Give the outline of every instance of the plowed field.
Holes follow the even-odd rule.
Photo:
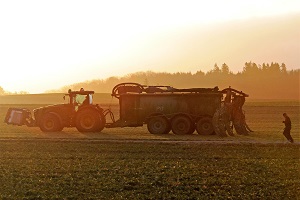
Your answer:
[[[37,128],[10,126],[0,122],[0,199],[212,199],[300,199],[300,109],[299,102],[294,101],[286,102],[275,101],[269,102],[261,101],[259,102],[248,102],[244,108],[249,126],[255,131],[247,136],[236,135],[232,137],[221,138],[215,135],[205,136],[195,134],[183,136],[171,134],[165,135],[151,135],[147,130],[146,126],[135,128],[119,128],[105,129],[100,133],[80,133],[74,128],[65,128],[62,132],[52,133],[44,133]],[[294,144],[288,143],[281,133],[284,127],[282,113],[288,113],[292,121],[292,135],[295,140]],[[0,109],[0,119],[4,119],[5,113],[9,107],[24,107],[32,109],[41,106],[31,104],[15,105],[1,104]],[[111,107],[118,119],[118,108],[115,104]],[[109,107],[106,103],[102,107]]]

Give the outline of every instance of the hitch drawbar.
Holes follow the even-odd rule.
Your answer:
[[[18,125],[19,126],[23,125],[32,126],[32,119],[30,110],[22,108],[9,108],[6,114],[6,116],[4,122],[8,124]]]

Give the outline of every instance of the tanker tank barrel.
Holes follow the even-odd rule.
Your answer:
[[[176,134],[190,134],[197,130],[198,134],[210,134],[215,133],[221,136],[233,135],[233,126],[238,134],[247,135],[251,129],[246,124],[244,111],[242,109],[245,102],[245,98],[249,96],[243,92],[230,87],[222,90],[217,87],[207,88],[176,88],[166,85],[153,85],[147,86],[136,83],[129,82],[127,83],[121,83],[115,86],[112,91],[112,96],[119,99],[120,109],[120,119],[110,125],[110,127],[133,127],[147,125],[149,132],[153,134],[166,134],[171,130]]]

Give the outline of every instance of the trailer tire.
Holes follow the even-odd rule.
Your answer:
[[[209,117],[205,117],[200,119],[199,119],[197,123],[196,124],[196,129],[198,134],[203,135],[210,135],[214,133],[214,127],[212,123],[212,119]]]
[[[170,132],[171,128],[171,126],[167,118],[162,116],[153,116],[155,117],[151,117],[147,123],[147,127],[148,131],[152,134],[168,134]]]
[[[181,135],[186,134],[191,134],[191,133],[193,129],[193,124],[190,118],[186,116],[180,115],[178,115],[173,118],[171,122],[172,132],[175,134]]]
[[[41,119],[40,123],[39,124],[40,129],[44,132],[53,132],[60,131],[64,128],[63,127],[60,122],[58,117],[55,114],[51,113],[46,113]]]
[[[76,117],[76,127],[79,132],[98,132],[102,131],[105,125],[105,122],[104,117],[101,116],[97,111],[88,109],[88,110],[79,111],[79,112]]]

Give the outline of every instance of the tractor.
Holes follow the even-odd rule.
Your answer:
[[[98,132],[102,131],[106,123],[102,107],[101,109],[97,103],[96,105],[92,104],[94,91],[85,91],[82,89],[79,91],[71,91],[70,89],[66,95],[65,93],[64,100],[67,96],[69,100],[68,103],[51,105],[34,109],[33,111],[34,119],[31,115],[31,111],[27,109],[13,108],[9,108],[9,109],[6,115],[5,122],[8,124],[23,125],[31,126],[29,127],[37,126],[44,132],[53,132],[62,131],[64,127],[76,127],[78,131],[83,132]]]

